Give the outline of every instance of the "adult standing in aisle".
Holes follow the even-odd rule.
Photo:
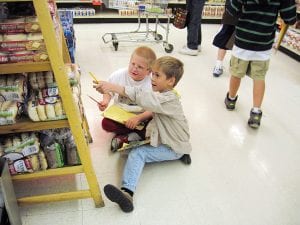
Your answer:
[[[217,60],[215,66],[213,70],[213,74],[216,78],[223,74],[223,61],[225,57],[226,53],[227,50],[231,50],[233,46],[234,42],[235,28],[235,26],[237,22],[237,17],[233,17],[231,14],[230,15],[226,9],[229,4],[230,4],[230,0],[226,0],[225,5],[225,10],[223,14],[222,21],[222,26],[220,30],[214,38],[213,43],[214,46],[218,47],[217,58]]]
[[[187,55],[196,56],[197,56],[199,51],[201,51],[201,46],[202,36],[201,25],[202,13],[205,2],[205,0],[187,0],[186,3],[186,7],[188,12],[187,25],[187,45],[183,46],[183,48],[179,50],[179,53]]]
[[[235,44],[232,50],[232,55],[230,63],[230,69],[231,75],[229,89],[226,96],[225,101],[226,108],[229,110],[234,110],[238,96],[237,95],[241,80],[246,74],[253,79],[253,106],[250,112],[250,117],[248,121],[248,125],[253,128],[258,128],[260,125],[262,114],[261,107],[265,90],[265,75],[268,70],[271,51],[275,36],[276,28],[276,21],[279,13],[285,23],[291,25],[296,22],[296,6],[294,0],[231,0],[231,4],[229,4],[227,10],[233,16],[239,16],[238,22],[236,26]]]

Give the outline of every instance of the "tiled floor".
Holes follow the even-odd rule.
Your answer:
[[[174,51],[171,55],[180,58],[185,64],[185,73],[177,88],[182,97],[182,102],[190,125],[193,163],[189,166],[176,162],[148,165],[144,169],[135,197],[135,211],[126,215],[114,204],[110,202],[103,196],[106,205],[102,208],[94,208],[92,199],[27,206],[21,207],[22,219],[25,225],[169,225],[300,225],[300,141],[300,63],[281,53],[273,54],[266,82],[266,91],[263,108],[262,126],[257,130],[252,130],[246,125],[252,101],[252,84],[250,79],[246,78],[242,81],[236,110],[232,112],[226,110],[223,102],[228,86],[229,77],[228,70],[229,53],[226,59],[225,74],[218,78],[211,76],[217,50],[211,44],[213,36],[219,29],[219,25],[203,25],[203,37],[202,52],[196,57],[179,55],[177,51],[185,42],[187,31],[171,29],[170,41],[174,46]],[[91,78],[87,75],[88,71],[94,72],[99,79],[106,79],[110,73],[118,68],[127,66],[131,52],[138,43],[119,43],[119,51],[115,51],[110,44],[104,44],[100,37],[106,32],[116,32],[134,30],[137,24],[81,24],[75,26],[77,41],[77,61],[82,70],[82,85],[85,108],[94,142],[90,146],[93,165],[102,191],[103,186],[108,183],[119,184],[125,157],[110,153],[109,145],[112,135],[104,132],[100,127],[101,116],[95,104],[86,96],[89,94],[100,99],[100,95],[93,90]],[[27,184],[18,183],[17,193],[36,193],[47,191],[80,188],[87,186],[84,176],[69,176],[65,178],[44,180]],[[159,56],[166,55],[161,44],[149,43]]]

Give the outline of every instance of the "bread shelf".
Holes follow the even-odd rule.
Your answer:
[[[79,157],[82,165],[52,169],[13,176],[13,181],[22,180],[27,180],[66,175],[71,174],[83,173],[88,181],[89,190],[79,190],[70,192],[58,193],[34,196],[28,196],[18,199],[18,203],[37,203],[59,201],[72,200],[86,198],[93,198],[96,207],[100,207],[104,206],[96,176],[92,166],[87,140],[85,135],[89,132],[86,120],[82,116],[79,111],[78,107],[74,100],[71,88],[69,84],[67,71],[65,64],[70,62],[70,59],[62,32],[61,28],[55,27],[49,9],[48,0],[32,0],[39,23],[47,51],[49,62],[33,62],[5,64],[0,64],[0,74],[7,74],[27,72],[53,71],[54,78],[58,87],[63,106],[67,119],[54,121],[33,122],[26,118],[22,118],[14,124],[10,125],[0,126],[0,134],[7,134],[34,131],[58,128],[70,127],[78,152]],[[22,0],[0,0],[0,2],[25,2]],[[56,36],[59,32],[59,38]],[[31,2],[27,0],[26,2]]]
[[[31,72],[48,71],[52,70],[51,67],[50,62],[38,62],[34,63],[26,62],[19,62],[21,63],[5,64],[0,64],[0,74],[9,74],[14,73]]]
[[[83,166],[81,165],[77,165],[79,166],[71,166],[53,169],[49,169],[32,173],[22,174],[12,176],[12,179],[15,181],[22,181],[27,180],[44,178],[48,177],[57,176],[58,174],[63,175],[68,175],[72,174],[83,173]]]
[[[17,123],[10,125],[4,125],[0,126],[0,134],[20,133],[23,132],[35,131],[49,129],[62,128],[69,127],[69,125],[68,120],[45,121],[39,122],[33,122],[28,118],[23,118],[19,120],[18,119]]]

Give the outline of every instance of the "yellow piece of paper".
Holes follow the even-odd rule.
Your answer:
[[[135,116],[136,116],[136,114],[129,112],[120,107],[121,106],[116,105],[112,105],[106,109],[103,113],[103,115],[104,117],[115,121],[123,124],[129,119]],[[144,126],[142,125],[138,125],[135,129],[142,130]]]

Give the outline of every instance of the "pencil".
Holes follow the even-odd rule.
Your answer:
[[[99,102],[94,98],[89,95],[88,96],[88,97],[97,103],[100,104],[100,102]]]
[[[89,74],[94,80],[95,81],[98,83],[99,82],[95,76],[92,72],[89,72]]]

